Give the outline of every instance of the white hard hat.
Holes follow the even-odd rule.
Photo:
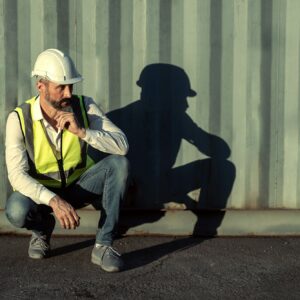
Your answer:
[[[82,76],[77,71],[71,58],[67,55],[60,51],[56,49],[48,49],[39,54],[35,63],[34,68],[32,72],[32,76],[40,76],[45,78],[52,82],[59,84],[74,84],[83,80]]]

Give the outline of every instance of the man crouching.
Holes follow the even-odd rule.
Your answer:
[[[101,207],[101,215],[96,236],[96,242],[92,252],[91,261],[107,272],[116,272],[121,270],[123,266],[122,258],[112,246],[113,241],[119,217],[120,206],[126,190],[129,164],[125,156],[128,150],[128,142],[123,132],[110,121],[90,97],[72,94],[73,84],[82,81],[82,77],[77,71],[70,57],[56,49],[48,49],[40,54],[37,59],[32,72],[32,76],[36,77],[36,84],[38,95],[26,101],[8,115],[6,130],[6,159],[9,181],[15,190],[7,201],[5,210],[8,220],[16,227],[25,228],[32,231],[28,252],[30,258],[39,259],[49,256],[50,246],[50,238],[55,225],[53,213],[63,229],[75,229],[81,224],[76,209],[89,204]],[[95,161],[87,154],[90,147],[108,155],[99,161]]]

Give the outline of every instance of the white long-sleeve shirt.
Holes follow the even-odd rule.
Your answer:
[[[56,195],[28,174],[29,168],[24,140],[18,116],[16,112],[11,112],[8,117],[6,125],[6,162],[9,180],[13,188],[34,201],[39,204],[44,204],[49,205],[49,201]],[[85,106],[87,111],[89,122],[89,129],[86,129],[86,136],[82,139],[90,145],[98,150],[106,153],[124,155],[128,152],[128,143],[125,134],[107,118],[101,110],[95,103],[92,98],[84,97]],[[58,151],[60,151],[61,131],[56,131],[44,118],[41,110],[39,96],[34,104],[33,111],[33,120],[42,120],[45,126],[48,135],[51,141],[55,146]]]

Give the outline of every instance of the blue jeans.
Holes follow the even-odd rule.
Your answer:
[[[72,185],[63,189],[51,189],[57,194],[72,205],[76,209],[91,204],[96,208],[101,210],[101,216],[98,224],[98,228],[96,236],[96,242],[101,244],[110,246],[112,244],[117,225],[119,218],[120,207],[124,198],[126,190],[129,165],[128,161],[124,156],[114,155],[109,155],[94,165],[89,169]],[[41,204],[36,204],[34,201],[18,192],[14,192],[7,201],[5,211],[8,219],[15,227],[24,228],[40,233],[46,232],[49,216],[52,212],[51,207]]]

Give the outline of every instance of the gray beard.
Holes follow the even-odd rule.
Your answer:
[[[69,106],[62,106],[62,103],[67,102],[70,106],[70,99],[63,99],[59,101],[58,102],[51,99],[48,93],[46,93],[45,98],[46,101],[49,105],[58,110],[63,110]]]

